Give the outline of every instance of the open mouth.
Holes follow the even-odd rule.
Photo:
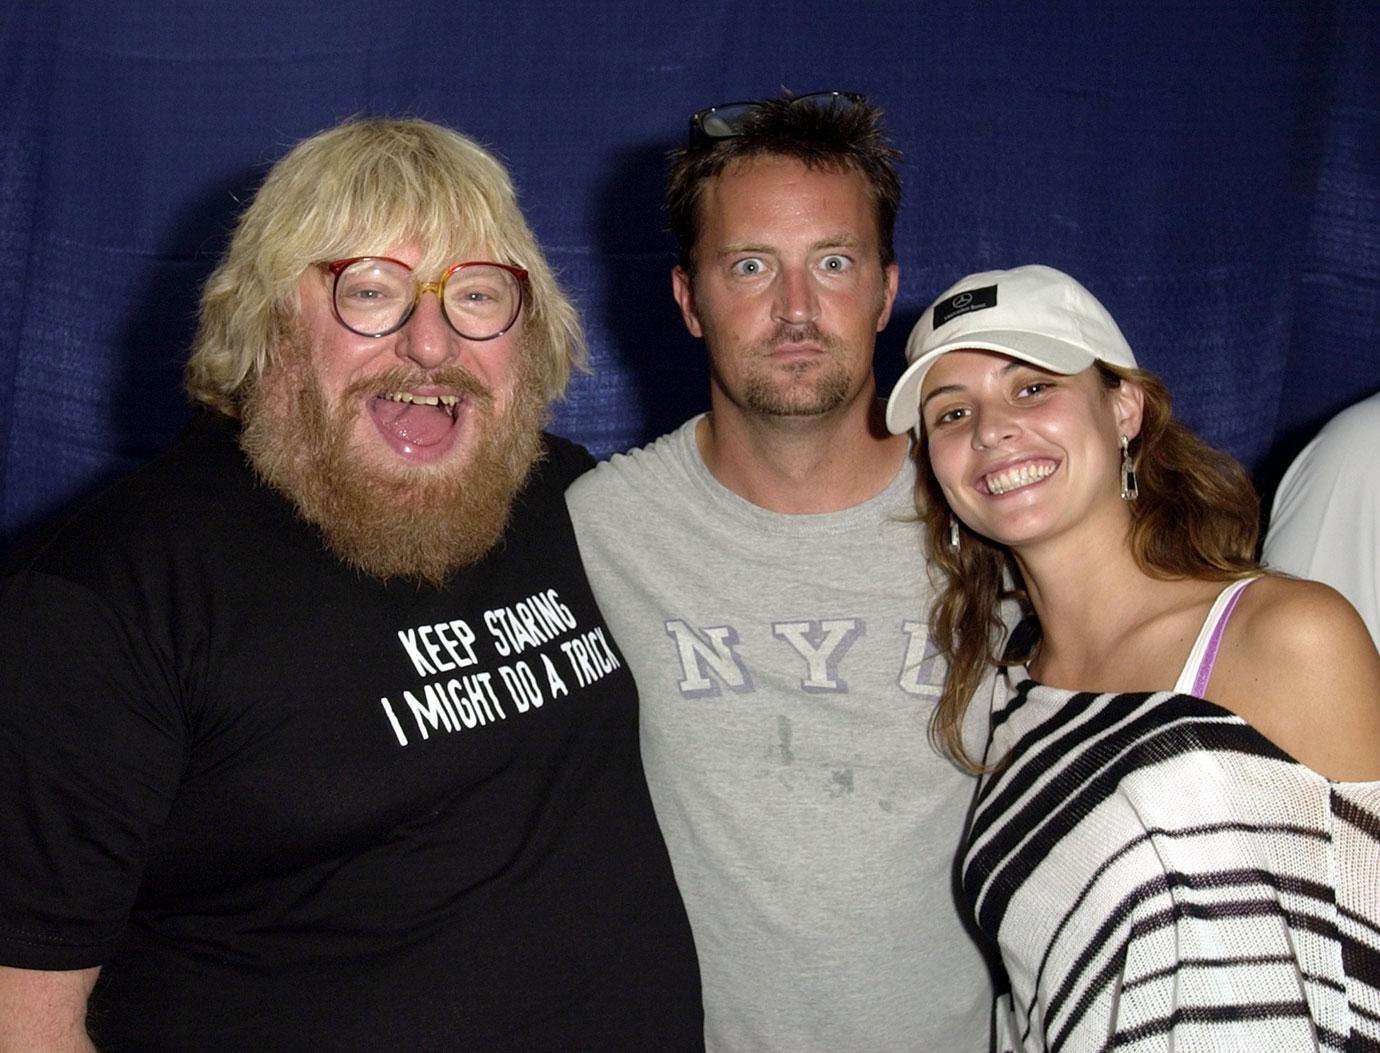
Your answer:
[[[988,494],[997,495],[1008,493],[1041,481],[1051,475],[1057,469],[1057,463],[1049,460],[1028,462],[991,473],[981,480],[982,487]]]
[[[375,396],[370,400],[371,415],[381,432],[408,451],[445,446],[452,437],[464,400],[461,396],[449,394],[434,395],[413,393],[404,391],[388,391]]]

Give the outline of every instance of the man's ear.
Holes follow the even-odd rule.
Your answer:
[[[876,332],[881,332],[889,322],[897,293],[898,287],[899,270],[897,262],[893,261],[884,268],[884,295],[883,302],[876,327]]]
[[[685,324],[690,333],[697,338],[703,338],[703,332],[695,309],[692,279],[682,266],[673,267],[672,276],[673,295],[680,309]]]
[[[1112,390],[1118,433],[1132,439],[1138,435],[1142,427],[1145,395],[1144,388],[1136,381],[1123,378],[1117,388]]]

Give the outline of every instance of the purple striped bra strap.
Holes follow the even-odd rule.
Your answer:
[[[1256,577],[1234,581],[1224,588],[1217,598],[1208,614],[1175,688],[1176,692],[1186,692],[1198,697],[1203,697],[1212,674],[1226,626],[1244,590]]]

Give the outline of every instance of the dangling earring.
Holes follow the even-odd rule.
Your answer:
[[[949,526],[949,547],[956,552],[960,546],[960,530],[958,521],[951,512]]]
[[[1120,466],[1120,475],[1121,481],[1120,496],[1125,501],[1132,502],[1138,499],[1139,495],[1138,486],[1135,471],[1135,462],[1129,453],[1129,445],[1130,439],[1125,435],[1120,435],[1120,442],[1122,454]]]

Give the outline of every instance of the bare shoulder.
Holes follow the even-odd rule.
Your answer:
[[[1288,753],[1326,777],[1341,780],[1380,780],[1380,658],[1361,618],[1338,592],[1320,583],[1267,574],[1244,591],[1225,634],[1218,663],[1208,690],[1213,700],[1239,714]]]
[[[1232,623],[1241,644],[1257,660],[1267,666],[1290,665],[1354,657],[1362,669],[1369,668],[1380,676],[1380,658],[1360,616],[1346,599],[1330,586],[1318,582],[1275,575],[1265,575],[1252,583],[1242,594]]]

